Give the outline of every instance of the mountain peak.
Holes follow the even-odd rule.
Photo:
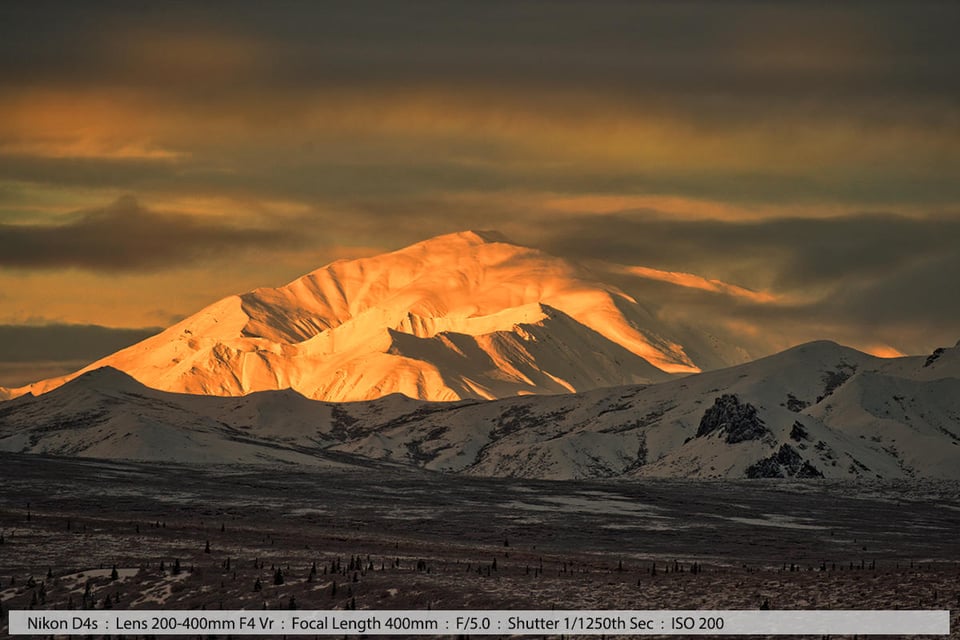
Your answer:
[[[136,392],[144,389],[144,386],[128,374],[112,366],[105,366],[84,372],[68,384],[72,386],[84,386],[84,387]]]
[[[435,237],[382,255],[333,262],[280,287],[266,287],[220,300],[155,336],[105,358],[72,375],[35,384],[14,392],[46,392],[87,371],[110,365],[153,389],[228,397],[259,391],[291,388],[310,398],[334,401],[366,400],[398,392],[425,400],[449,400],[585,390],[599,387],[650,382],[732,363],[688,328],[674,325],[622,291],[574,263],[533,248],[512,243],[497,230],[467,230]]]
[[[415,247],[419,246],[442,245],[454,243],[464,243],[473,246],[477,245],[501,243],[508,244],[515,244],[499,231],[493,230],[466,230],[462,231],[439,235],[419,242],[413,245]]]
[[[39,383],[32,385],[39,388],[29,390],[30,394],[37,396],[51,392],[61,396],[65,393],[69,397],[73,394],[91,394],[96,395],[133,394],[140,395],[148,393],[152,390],[127,373],[113,366],[108,365],[96,367],[92,366],[73,377],[66,378],[62,385],[46,385]]]
[[[470,230],[462,233],[473,236],[487,243],[496,243],[500,242],[513,244],[511,240],[507,238],[504,234],[496,230]]]

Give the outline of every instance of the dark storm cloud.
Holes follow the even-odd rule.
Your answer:
[[[19,154],[0,154],[0,178],[31,183],[78,187],[131,189],[139,187],[144,188],[164,184],[168,185],[183,176],[183,169],[168,161],[131,158],[65,158],[32,156]]]
[[[56,360],[53,361],[9,362],[0,361],[0,386],[9,389],[20,387],[37,381],[68,374],[77,370],[88,364],[90,360]]]
[[[954,37],[960,6],[955,3],[883,3],[813,6],[790,2],[661,3],[621,2],[421,2],[165,4],[106,2],[41,2],[0,4],[0,74],[28,123],[0,134],[0,179],[141,193],[247,194],[316,204],[379,197],[390,199],[440,191],[538,190],[565,193],[667,194],[737,203],[844,203],[852,207],[896,210],[898,204],[942,206],[960,201],[956,139],[960,126],[960,84],[953,79],[960,64],[960,40]],[[87,122],[69,120],[57,131],[58,117],[29,119],[32,98],[61,106],[73,92],[99,94],[104,105],[117,107],[116,125],[130,140],[178,154],[167,159],[68,157],[90,129]],[[583,122],[614,131],[649,119],[668,119],[683,136],[631,155],[629,142],[642,142],[647,130],[636,131],[614,161],[606,162],[605,147],[617,145],[613,135],[594,140],[594,149],[566,148],[577,136],[556,140],[558,130],[576,131]],[[458,128],[434,130],[420,120],[404,122],[412,93],[434,109],[427,121],[443,121],[448,111],[468,111]],[[101,147],[124,137],[100,121]],[[663,147],[688,149],[690,154],[661,159]],[[532,127],[509,127],[514,117],[528,117]],[[411,143],[408,149],[387,148],[397,138]],[[376,128],[379,119],[395,118],[385,132]],[[550,123],[545,132],[537,129],[537,119]],[[730,138],[708,143],[717,132]],[[524,157],[528,145],[541,155]]]
[[[694,272],[757,288],[768,288],[783,297],[776,303],[755,305],[716,296],[708,296],[618,277],[623,288],[656,293],[651,298],[666,306],[676,301],[688,307],[763,323],[772,328],[787,322],[810,327],[847,325],[849,335],[855,338],[858,328],[887,325],[891,333],[898,332],[901,345],[910,331],[947,338],[960,333],[960,296],[955,295],[960,264],[960,218],[919,219],[883,214],[866,214],[820,219],[777,219],[742,222],[663,219],[651,212],[606,217],[600,225],[596,217],[578,217],[553,222],[542,243],[552,251],[585,259]]]
[[[52,226],[0,224],[0,267],[39,269],[77,268],[110,271],[147,270],[183,265],[204,258],[233,255],[237,251],[255,248],[272,248],[297,242],[294,234],[282,231],[231,227],[194,216],[156,212],[142,207],[134,198],[126,196],[106,207],[81,212],[70,223]]]
[[[848,277],[872,277],[896,272],[906,266],[936,257],[960,253],[960,217],[930,218],[911,218],[887,214],[864,214],[824,218],[779,218],[740,222],[670,219],[651,211],[611,216],[578,216],[554,222],[545,243],[555,252],[588,258],[682,270],[685,266],[696,265],[709,273],[718,265],[735,264],[745,259],[759,259],[769,261],[777,285],[787,289],[826,284]]]
[[[279,259],[292,239],[322,233],[331,245],[389,249],[451,230],[497,227],[517,241],[563,255],[694,273],[785,296],[776,303],[757,305],[718,294],[612,275],[664,309],[675,303],[693,315],[757,319],[811,338],[850,335],[880,318],[909,336],[946,328],[958,315],[948,292],[957,266],[960,148],[959,3],[635,2],[308,2],[152,3],[138,2],[0,2],[0,217],[0,267],[31,269],[155,270],[263,246]],[[232,226],[217,218],[159,213],[127,199],[98,211],[64,216],[70,196],[111,198],[130,192],[151,203],[209,201],[220,211],[241,201]],[[784,218],[863,210],[904,212],[913,218],[874,214],[818,219]],[[592,208],[568,202],[621,197],[644,203]],[[634,205],[664,209],[606,214]],[[108,322],[100,314],[80,321]]]
[[[35,2],[3,4],[0,15],[0,74],[15,84],[76,84],[86,86],[151,86],[193,101],[213,102],[256,85],[258,91],[288,92],[339,85],[420,85],[517,87],[609,92],[624,99],[641,99],[645,106],[660,104],[726,118],[753,118],[767,110],[842,110],[852,101],[861,117],[865,108],[894,117],[898,108],[955,107],[960,89],[954,78],[960,55],[954,31],[960,17],[957,3],[840,3],[830,6],[786,2],[664,3],[612,2],[425,2],[403,3],[379,1],[343,3],[265,3],[253,2],[171,4]],[[221,47],[191,49],[183,37],[221,38]],[[188,55],[173,55],[179,45]]]
[[[118,329],[93,325],[69,325],[56,324],[39,326],[0,325],[0,363],[27,363],[39,361],[81,361],[88,363],[154,335],[160,329]]]
[[[136,343],[157,333],[160,329],[121,329],[90,325],[73,325],[54,324],[38,326],[14,325],[0,325],[0,387],[13,388],[43,379],[67,374],[111,353]]]
[[[490,162],[469,164],[444,161],[442,149],[423,157],[408,157],[391,164],[377,160],[372,150],[361,161],[346,163],[330,155],[312,157],[278,149],[261,152],[260,157],[228,167],[206,161],[150,159],[58,158],[0,154],[0,178],[45,185],[108,188],[124,191],[171,193],[188,191],[238,196],[249,195],[306,202],[347,205],[377,213],[380,220],[408,221],[405,201],[425,199],[433,192],[528,190],[576,195],[609,194],[652,194],[675,195],[734,203],[804,203],[814,207],[824,202],[847,203],[852,206],[949,205],[960,201],[960,184],[951,165],[936,167],[918,176],[905,175],[899,167],[842,169],[820,175],[730,171],[719,167],[709,172],[666,169],[633,173],[584,167],[556,168],[496,166],[494,154]]]
[[[946,337],[951,343],[960,336],[960,300],[958,280],[960,276],[960,249],[949,253],[932,252],[894,272],[878,279],[846,283],[819,306],[826,312],[837,312],[846,317],[855,318],[864,326],[888,326],[892,329],[899,329],[908,323],[931,328],[946,326],[953,330]],[[955,233],[953,240],[960,245],[960,234]]]

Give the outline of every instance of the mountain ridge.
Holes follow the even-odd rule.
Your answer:
[[[242,397],[196,396],[149,389],[115,369],[88,373],[42,396],[25,396],[0,404],[0,450],[93,457],[198,462],[326,463],[333,456],[420,467],[441,472],[485,476],[561,479],[606,477],[693,478],[777,477],[882,480],[926,478],[960,479],[960,347],[943,348],[930,365],[923,356],[884,360],[831,342],[818,340],[742,365],[647,385],[629,385],[574,393],[432,403],[394,394],[368,401],[333,403],[309,399],[292,390],[256,392]]]
[[[155,389],[208,395],[235,396],[261,390],[292,388],[312,398],[334,401],[364,400],[396,392],[427,400],[488,399],[535,393],[570,392],[623,384],[649,383],[734,363],[719,352],[738,352],[739,362],[747,359],[743,352],[707,345],[698,331],[663,321],[654,311],[616,287],[599,281],[587,269],[532,248],[514,244],[495,231],[469,231],[435,237],[379,256],[333,262],[277,288],[264,287],[223,298],[152,337],[91,364],[75,373],[7,391],[8,396],[49,391],[87,370],[112,365]],[[563,345],[575,345],[573,358]],[[463,359],[465,349],[477,357]]]

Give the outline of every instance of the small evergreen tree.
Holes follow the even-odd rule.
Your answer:
[[[280,585],[284,584],[284,577],[281,568],[277,567],[274,577],[274,585]]]
[[[111,581],[115,581],[118,580],[119,576],[117,568],[117,567],[114,563],[110,576]]]

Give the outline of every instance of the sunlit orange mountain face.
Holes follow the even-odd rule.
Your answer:
[[[362,259],[336,261],[278,288],[260,288],[219,300],[152,337],[95,362],[73,374],[11,390],[10,395],[46,393],[86,371],[109,366],[125,372],[149,387],[168,391],[235,397],[252,392],[290,388],[310,398],[333,401],[367,400],[395,393],[426,400],[487,399],[527,394],[563,393],[634,383],[650,383],[748,360],[746,351],[711,338],[708,329],[664,322],[644,304],[577,264],[511,242],[498,233],[469,231],[436,237],[393,252]],[[686,274],[664,274],[652,270],[652,277],[687,277],[695,288],[706,280]]]

